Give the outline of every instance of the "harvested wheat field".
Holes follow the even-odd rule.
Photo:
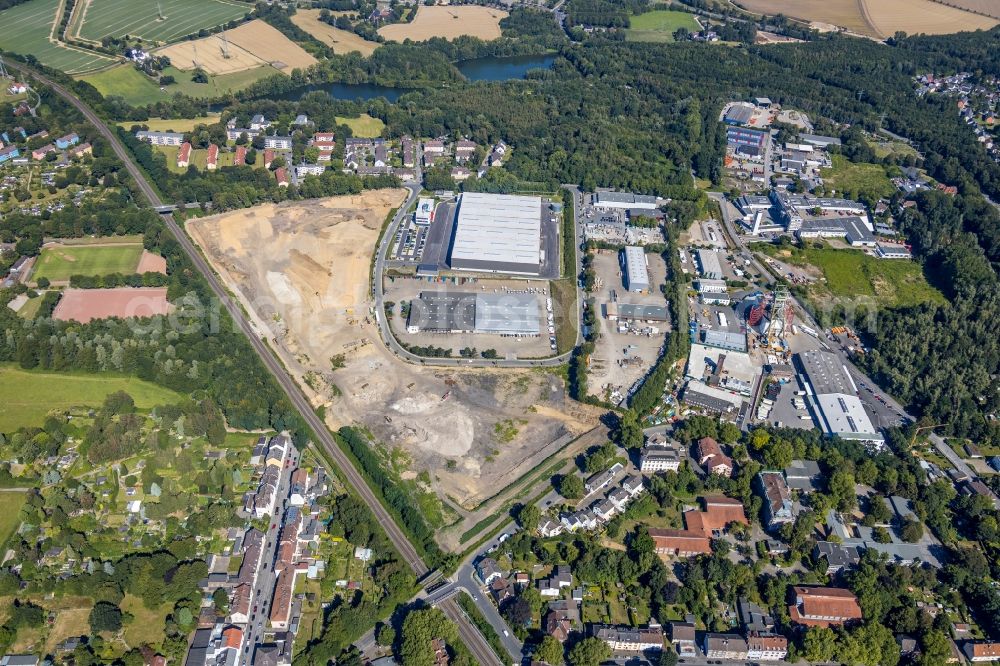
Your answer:
[[[107,289],[67,289],[60,300],[53,312],[53,318],[62,321],[75,321],[81,323],[87,323],[93,320],[114,317],[124,318],[147,317],[170,313],[171,306],[167,300],[167,289],[163,287],[145,287],[135,288],[123,287]]]
[[[1000,19],[1000,3],[995,0],[936,0],[944,4],[977,13]]]
[[[211,75],[228,74],[254,69],[266,64],[264,61],[232,43],[228,45],[228,59],[226,56],[225,45],[219,34],[199,39],[181,42],[156,50],[155,54],[169,57],[172,65],[182,70],[202,69]]]
[[[225,32],[229,41],[268,63],[283,63],[285,67],[274,65],[286,73],[296,68],[304,69],[316,63],[315,58],[279,31],[262,20],[258,19]]]
[[[508,16],[508,12],[487,7],[469,6],[420,6],[412,23],[389,24],[379,29],[378,33],[390,41],[402,42],[407,39],[415,41],[424,41],[434,37],[453,39],[465,35],[476,37],[485,40],[492,40],[501,37],[500,21]]]
[[[766,14],[782,14],[813,23],[818,28],[837,26],[856,33],[880,39],[886,38],[901,30],[909,34],[944,34],[990,28],[997,24],[997,20],[952,7],[930,0],[801,0],[791,3],[786,0],[736,0],[736,4],[750,11]],[[984,2],[988,4],[995,0],[949,0],[949,4]]]
[[[293,23],[317,39],[331,47],[336,55],[357,51],[366,56],[370,55],[380,44],[369,41],[352,32],[337,28],[319,20],[320,9],[299,9],[291,18]]]
[[[988,30],[999,23],[996,19],[976,14],[929,0],[862,0],[868,20],[883,37],[887,37],[901,30],[911,35],[920,33],[931,34],[944,34],[981,29]]]
[[[268,63],[286,74],[297,68],[306,68],[316,63],[316,59],[272,26],[258,19],[223,33],[195,40],[182,42],[159,49],[156,53],[170,58],[173,65],[182,70],[201,68],[211,75],[224,74],[249,70]]]

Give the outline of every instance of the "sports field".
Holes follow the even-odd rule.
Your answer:
[[[73,74],[89,71],[110,65],[114,62],[111,58],[59,43],[50,42],[50,36],[56,31],[56,18],[62,7],[60,0],[32,0],[0,12],[0,49],[24,55],[32,55],[45,65]]]
[[[692,32],[700,31],[701,27],[692,14],[686,12],[662,10],[658,10],[637,15],[630,18],[630,27],[626,32],[627,41],[650,42],[673,42],[673,32],[682,27]]]
[[[243,17],[253,9],[252,5],[226,0],[167,0],[159,3],[163,16],[158,15],[157,3],[149,0],[138,2],[134,0],[81,0],[78,35],[82,38],[99,42],[105,36],[120,37],[126,35],[153,42],[166,43],[197,32],[202,29],[212,28]]]
[[[32,279],[36,281],[43,276],[54,283],[67,282],[72,275],[100,276],[115,273],[130,274],[136,271],[143,249],[142,244],[128,245],[118,245],[108,246],[73,246],[51,245],[43,248],[32,274]]]
[[[244,89],[251,84],[268,76],[277,75],[277,71],[269,66],[263,65],[251,70],[209,77],[209,83],[196,83],[192,81],[192,73],[169,67],[163,73],[175,76],[176,83],[166,87],[162,92],[157,83],[139,72],[131,64],[122,64],[107,70],[79,77],[91,84],[106,96],[114,95],[124,98],[127,103],[134,105],[145,105],[171,99],[175,94],[180,93],[196,98],[217,97]]]
[[[422,5],[418,8],[416,16],[412,22],[386,25],[377,31],[387,40],[401,42],[407,39],[415,41],[424,41],[436,36],[451,40],[464,35],[474,36],[484,40],[492,40],[501,37],[500,21],[509,15],[506,11],[474,5],[454,6],[448,5],[428,6]]]
[[[139,408],[146,409],[163,404],[173,404],[181,400],[182,396],[158,385],[132,377],[105,374],[94,375],[25,371],[12,364],[0,364],[0,432],[11,432],[20,427],[40,426],[49,412],[55,410],[64,410],[74,407],[98,407],[109,393],[121,390],[130,394]]]
[[[368,41],[355,33],[337,28],[319,20],[320,9],[299,9],[291,18],[293,23],[320,41],[331,47],[334,52],[339,55],[357,51],[367,57],[380,45],[376,42]]]
[[[10,537],[20,524],[20,511],[26,500],[26,493],[18,491],[0,491],[0,546],[4,545],[9,537]]]

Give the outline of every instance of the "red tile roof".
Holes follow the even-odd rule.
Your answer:
[[[222,632],[224,646],[228,648],[238,649],[241,644],[243,636],[242,630],[236,627],[229,627]]]
[[[855,596],[848,590],[840,588],[818,587],[806,587],[796,586],[794,590],[796,597],[796,604],[788,608],[793,622],[809,626],[829,626],[833,624],[838,624],[851,620],[859,620],[863,618],[862,611]]]

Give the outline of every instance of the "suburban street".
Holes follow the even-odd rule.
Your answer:
[[[405,534],[362,477],[346,454],[339,447],[321,419],[317,416],[301,390],[287,373],[265,342],[266,333],[253,328],[237,302],[229,296],[221,282],[193,242],[170,213],[164,213],[162,218],[195,267],[207,282],[236,325],[246,336],[256,352],[317,438],[317,443],[339,468],[346,481],[370,509],[403,559],[411,568],[419,579],[429,573],[429,569]],[[21,63],[7,62],[8,67],[32,76],[72,104],[108,141],[116,155],[123,163],[139,189],[153,207],[164,206],[159,195],[117,136],[94,111],[69,90]],[[442,610],[456,621],[465,642],[483,664],[495,664],[499,663],[480,633],[468,621],[454,602],[448,600],[442,604]]]
[[[275,494],[275,508],[265,533],[264,544],[253,584],[253,593],[251,599],[251,614],[244,637],[244,646],[236,664],[250,664],[253,657],[253,649],[263,638],[264,626],[268,618],[276,582],[274,566],[278,547],[278,537],[283,525],[285,507],[290,490],[290,483],[292,472],[298,465],[299,455],[295,447],[291,447],[290,455],[286,458],[287,464],[282,467],[279,484]]]

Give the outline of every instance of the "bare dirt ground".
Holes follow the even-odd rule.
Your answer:
[[[105,289],[67,289],[53,312],[52,318],[63,321],[76,321],[80,323],[87,323],[92,320],[114,317],[128,318],[135,317],[147,317],[169,313],[172,307],[167,300],[167,287],[122,287]]]
[[[435,491],[463,514],[508,485],[574,437],[594,427],[600,412],[572,401],[565,392],[562,380],[548,373],[530,370],[438,369],[403,363],[383,347],[369,309],[369,269],[379,230],[390,210],[405,200],[405,190],[379,190],[352,196],[258,207],[190,221],[186,228],[227,284],[243,302],[261,333],[273,342],[284,363],[316,406],[326,406],[326,421],[331,428],[359,424],[368,428],[379,440],[406,453],[414,471],[429,470]]]
[[[485,40],[492,40],[501,37],[500,21],[509,15],[506,11],[485,7],[469,5],[463,6],[420,6],[412,22],[386,25],[377,31],[388,41],[401,42],[405,40],[424,41],[434,37],[453,39],[465,35],[473,36]]]
[[[166,259],[163,257],[145,250],[144,249],[136,269],[136,273],[156,272],[157,273],[166,274],[167,270]]]

